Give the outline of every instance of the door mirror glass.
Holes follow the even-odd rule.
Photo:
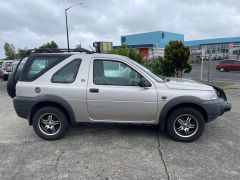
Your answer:
[[[151,85],[147,79],[143,78],[142,77],[139,83],[139,86],[142,87],[151,87]]]

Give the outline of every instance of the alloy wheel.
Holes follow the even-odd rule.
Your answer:
[[[177,135],[185,138],[193,136],[197,132],[198,128],[198,123],[197,119],[193,116],[189,114],[183,114],[185,115],[178,116],[175,120],[173,126],[174,124],[174,130]]]
[[[47,135],[54,135],[58,133],[61,128],[61,122],[59,118],[59,117],[54,114],[50,113],[45,113],[47,114],[43,114],[39,119],[38,124],[39,128],[41,131],[43,133]]]

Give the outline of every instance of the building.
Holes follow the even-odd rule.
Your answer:
[[[211,49],[211,57],[214,59],[240,59],[240,37],[221,38],[200,40],[184,41],[184,35],[182,34],[175,33],[163,31],[156,31],[154,32],[150,32],[121,36],[121,44],[131,48],[135,48],[139,50],[145,58],[151,58],[160,56],[164,56],[164,49],[167,44],[171,41],[182,41],[185,46],[189,47],[191,54],[190,58],[194,61],[201,59],[208,59],[210,51]]]
[[[193,60],[200,59],[202,58],[207,59],[209,56],[211,50],[211,57],[214,59],[220,60],[221,59],[239,59],[240,49],[240,37],[232,37],[228,38],[224,38],[208,39],[200,40],[186,41],[184,42],[185,46],[189,47]]]
[[[169,32],[161,31],[157,31],[153,32],[144,33],[129,35],[121,36],[121,45],[126,45],[126,46],[131,48],[135,48],[139,49],[139,50],[145,58],[151,58],[159,56],[164,56],[164,49],[167,44],[171,41],[184,41],[184,35],[182,34],[173,33]]]

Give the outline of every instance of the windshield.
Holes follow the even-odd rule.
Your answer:
[[[153,73],[148,69],[144,66],[129,58],[128,59],[137,66],[151,77],[158,82],[163,82],[164,80],[158,76]]]

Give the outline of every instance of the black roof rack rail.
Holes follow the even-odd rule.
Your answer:
[[[69,49],[57,49],[45,48],[43,49],[31,49],[26,51],[26,53],[25,57],[31,55],[29,54],[42,53],[64,53],[79,52],[84,52],[88,54],[93,54],[94,52],[83,48]]]

